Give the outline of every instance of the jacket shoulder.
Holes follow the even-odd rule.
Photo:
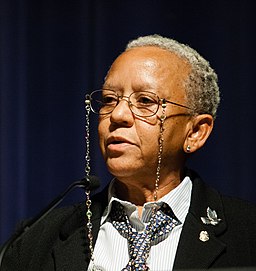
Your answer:
[[[256,205],[248,201],[233,197],[225,196],[221,196],[222,201],[224,210],[226,217],[229,222],[229,224],[239,225],[243,225],[247,227],[247,229],[252,227],[252,226],[256,227]]]

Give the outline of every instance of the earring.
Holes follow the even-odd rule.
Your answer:
[[[188,145],[186,149],[187,152],[189,153],[191,151],[191,147]]]

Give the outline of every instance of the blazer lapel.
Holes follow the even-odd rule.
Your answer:
[[[86,266],[88,265],[88,253],[85,252],[87,246],[86,243],[87,243],[86,239],[85,230],[81,229],[79,229],[74,233],[69,237],[69,238],[65,240],[61,240],[53,249],[54,260],[55,260],[56,271],[78,271],[87,270]]]
[[[226,246],[219,238],[226,229],[226,223],[222,204],[218,192],[208,187],[193,173],[191,177],[193,184],[191,203],[189,211],[184,224],[176,254],[174,265],[174,270],[183,269],[191,269],[195,268],[200,269],[205,269],[209,268],[216,258],[225,250]],[[201,217],[207,217],[207,207],[209,207],[217,212],[217,216],[222,220],[217,225],[207,224],[207,225],[202,222]]]
[[[214,231],[210,228],[215,226],[204,225],[197,220],[190,212],[187,216],[182,233],[178,248],[174,265],[174,270],[181,269],[190,269],[194,268],[203,269],[208,268],[212,263],[222,252],[226,246],[216,237]],[[200,234],[204,236],[208,235],[208,240],[203,241],[203,237],[200,241]]]
[[[53,249],[53,256],[55,261],[56,271],[80,271],[87,270],[90,260],[90,255],[88,235],[87,231],[86,222],[86,211],[85,204],[82,204],[78,210],[68,220],[62,228],[59,235],[59,239]],[[92,219],[93,229],[93,245],[95,245],[100,226],[100,222],[102,214],[105,208],[107,201],[107,188],[100,193],[96,195],[95,194],[96,198],[92,198],[92,204],[91,208],[93,215]]]

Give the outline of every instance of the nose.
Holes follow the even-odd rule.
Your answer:
[[[114,109],[111,114],[110,119],[112,123],[115,123],[121,125],[128,126],[132,126],[134,122],[134,117],[129,105],[128,97],[124,96],[121,98],[119,98],[119,102]]]

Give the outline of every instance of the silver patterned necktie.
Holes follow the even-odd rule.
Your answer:
[[[132,226],[122,204],[116,201],[112,202],[112,207],[110,215],[112,222],[113,226],[117,229],[120,234],[127,239],[128,243],[129,259],[128,264],[120,271],[144,271],[149,269],[146,263],[148,258],[152,243],[154,241],[158,238],[169,233],[174,227],[180,223],[176,218],[172,210],[167,204],[163,203],[161,207],[157,207],[153,209],[152,215],[149,222],[145,228],[143,232],[137,232]]]

